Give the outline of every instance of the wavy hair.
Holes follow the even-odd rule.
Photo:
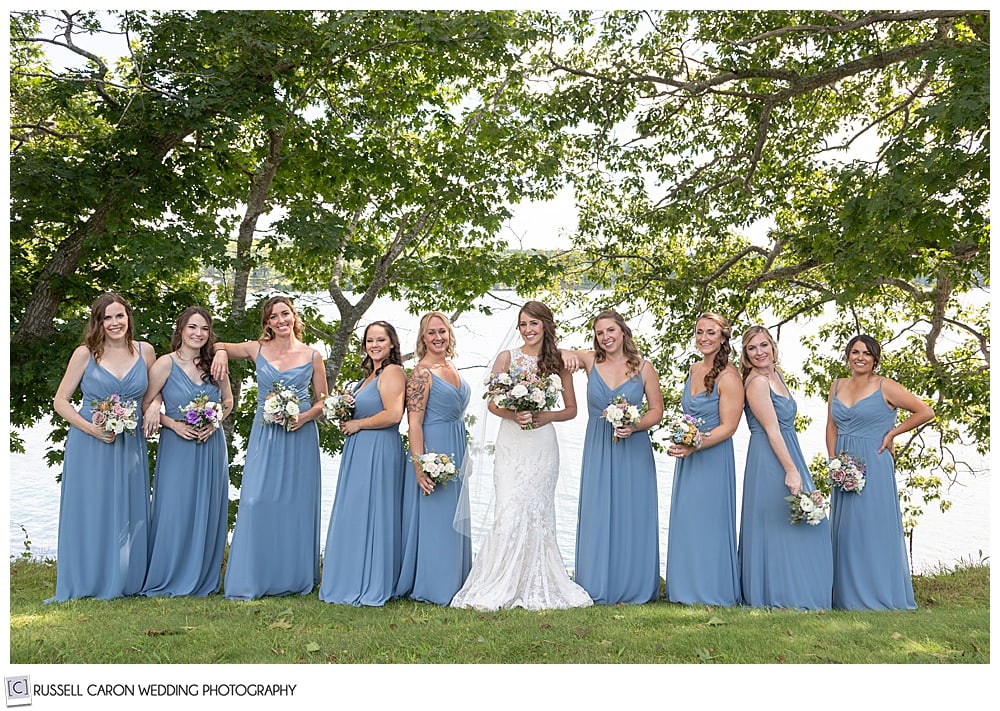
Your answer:
[[[523,305],[518,314],[518,323],[524,313],[540,320],[543,325],[543,337],[537,364],[539,373],[545,375],[560,374],[564,367],[561,355],[557,346],[556,327],[554,316],[550,308],[543,303],[535,300],[530,300]]]
[[[105,334],[103,323],[107,307],[114,303],[118,303],[124,306],[128,323],[125,336],[127,346],[130,354],[136,352],[134,344],[134,322],[132,308],[128,301],[123,297],[113,292],[105,292],[98,296],[92,304],[89,318],[83,334],[83,344],[87,347],[95,361],[99,361],[103,354],[105,343]]]
[[[451,359],[455,354],[455,338],[453,326],[448,317],[444,314],[438,311],[431,311],[423,315],[420,321],[416,345],[415,350],[418,360],[423,358],[427,352],[427,348],[424,339],[430,320],[435,317],[439,318],[443,323],[449,334],[449,341],[445,356]]]
[[[275,306],[280,303],[286,304],[292,312],[294,318],[293,327],[293,332],[296,338],[302,339],[304,331],[303,323],[290,299],[284,295],[280,295],[269,298],[264,304],[261,311],[261,325],[262,331],[257,340],[264,342],[274,340],[275,334],[268,323]]]
[[[211,363],[215,353],[215,347],[216,337],[214,333],[212,317],[205,308],[195,305],[187,308],[178,316],[174,331],[171,337],[170,348],[175,352],[180,348],[183,342],[182,332],[193,315],[200,315],[205,319],[209,329],[209,333],[206,342],[202,344],[198,354],[194,359],[194,363],[202,374],[201,378],[203,382],[214,383],[218,382],[210,375]]]
[[[386,321],[379,320],[371,323],[366,327],[361,340],[361,344],[364,355],[361,365],[366,375],[374,372],[377,375],[383,371],[387,365],[392,364],[403,365],[399,338],[394,327]],[[377,371],[374,371],[374,362],[368,354],[365,345],[368,331],[374,326],[379,326],[383,328],[389,337],[391,346],[389,354],[383,359],[382,364]]]
[[[751,364],[747,355],[747,347],[750,340],[757,335],[762,334],[766,337],[771,346],[776,370],[778,361],[778,345],[766,327],[758,324],[747,329],[742,335],[742,339],[741,358],[740,363],[742,378],[745,384],[747,378],[754,368]]]
[[[711,393],[718,376],[730,362],[732,347],[730,342],[731,336],[731,328],[727,319],[715,312],[702,312],[696,321],[707,319],[716,323],[720,328],[723,339],[719,349],[713,360],[712,366],[704,378],[706,396]]]
[[[596,330],[597,323],[601,320],[612,320],[619,328],[623,335],[623,351],[626,357],[627,369],[627,375],[632,378],[638,373],[642,362],[630,328],[620,314],[613,310],[609,309],[601,312],[594,318],[591,325],[592,330]],[[593,342],[596,362],[604,362],[607,357],[607,353],[599,342],[595,332]]]

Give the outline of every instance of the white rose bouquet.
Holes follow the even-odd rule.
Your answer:
[[[283,426],[287,432],[300,413],[299,397],[295,391],[285,387],[283,381],[279,380],[274,382],[271,390],[266,397],[263,406],[263,421],[268,424],[274,424]]]
[[[499,407],[514,411],[540,411],[549,409],[554,406],[563,389],[560,377],[555,373],[544,378],[535,372],[520,369],[512,366],[507,372],[493,373],[485,379],[486,391],[483,397]],[[524,427],[531,430],[531,424]]]
[[[413,455],[410,460],[419,465],[424,473],[437,485],[443,486],[458,475],[458,468],[455,463],[453,455],[431,452],[420,455]]]
[[[346,390],[331,394],[323,398],[323,417],[326,422],[343,422],[349,420],[353,417],[355,402],[352,394]]]
[[[792,495],[786,496],[785,499],[789,504],[791,523],[797,525],[804,521],[810,525],[817,525],[827,516],[829,509],[829,501],[819,490],[810,492],[800,492],[798,496]]]
[[[134,436],[138,421],[138,402],[134,400],[123,400],[119,394],[114,393],[103,399],[91,401],[92,411],[91,421],[102,428],[107,432],[113,432],[117,434],[126,433]]]
[[[635,424],[642,418],[642,412],[639,406],[631,404],[623,395],[619,395],[602,411],[602,418],[609,422],[613,429]],[[616,443],[619,439],[616,435],[612,434],[612,440]]]

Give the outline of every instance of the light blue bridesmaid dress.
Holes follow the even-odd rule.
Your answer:
[[[321,487],[320,455],[317,424],[312,420],[295,431],[286,431],[282,425],[264,423],[262,417],[263,403],[274,382],[279,381],[297,392],[302,410],[310,408],[310,388],[313,370],[312,360],[281,372],[258,352],[255,360],[258,386],[258,406],[247,449],[235,527],[226,568],[224,590],[225,598],[247,600],[268,596],[310,593],[318,583]]]
[[[154,474],[149,566],[142,592],[145,596],[205,596],[219,591],[221,583],[221,566],[227,534],[228,492],[228,459],[224,431],[218,428],[204,443],[182,438],[165,426],[161,429]],[[221,407],[219,386],[208,382],[193,382],[185,371],[172,359],[171,370],[161,392],[167,416],[176,419],[184,418],[179,409],[202,393]]]
[[[323,601],[358,606],[380,606],[393,596],[401,568],[402,485],[405,459],[398,423],[379,429],[362,429],[347,438],[342,454],[334,502],[324,552],[322,581],[318,597]],[[383,410],[384,406],[377,388],[380,375],[355,392],[355,420],[369,417]]]
[[[120,380],[91,358],[81,380],[82,404],[80,414],[89,421],[92,415],[91,401],[100,401],[116,392],[124,401],[137,401],[138,423],[135,434],[118,434],[112,443],[103,442],[74,427],[69,428],[62,471],[57,556],[56,594],[44,602],[62,601],[86,597],[108,599],[140,593],[146,571],[150,491],[146,441],[142,433],[141,402],[147,388],[147,368],[141,354],[128,373]]]
[[[612,441],[613,428],[602,416],[602,411],[620,394],[634,405],[641,406],[644,390],[641,372],[613,390],[606,384],[595,366],[590,369],[587,388],[588,422],[583,451],[576,542],[575,581],[584,588],[596,604],[645,603],[658,598],[660,586],[657,489],[655,465],[648,431],[639,431],[617,442]]]
[[[789,504],[783,499],[790,494],[784,483],[784,471],[770,444],[766,432],[747,403],[745,413],[751,434],[747,450],[739,540],[739,562],[743,602],[749,606],[797,609],[830,609],[833,571],[829,519],[813,526],[804,522],[793,525],[789,518]],[[797,406],[794,398],[781,396],[772,389],[770,395],[784,443],[802,478],[803,491],[814,491],[815,487],[794,428]]]
[[[402,542],[403,553],[401,570],[394,597],[406,597],[440,605],[448,605],[465,580],[471,568],[471,538],[456,531],[453,526],[457,506],[463,503],[466,509],[464,518],[468,518],[468,501],[460,498],[463,482],[457,478],[435,488],[432,494],[424,496],[417,485],[414,467],[408,456],[403,481]],[[466,438],[464,415],[472,393],[469,385],[462,379],[458,389],[444,378],[432,377],[423,423],[424,453],[447,453],[459,467],[465,458]]]
[[[740,604],[741,596],[738,570],[735,504],[735,460],[732,439],[728,438],[723,442],[675,460],[670,506],[666,568],[666,598],[673,602],[732,606]],[[691,396],[691,378],[689,374],[681,401],[683,412],[703,419],[702,432],[720,425],[718,379],[714,384],[712,392]]]
[[[866,467],[866,484],[861,494],[834,489],[831,505],[833,563],[833,607],[837,609],[916,609],[900,512],[893,458],[888,450],[877,453],[885,434],[895,426],[896,410],[886,403],[881,387],[849,408],[835,396],[839,381],[835,385],[831,412],[838,431],[835,454],[846,451],[864,460]]]

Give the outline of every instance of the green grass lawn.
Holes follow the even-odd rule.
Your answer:
[[[315,594],[234,603],[220,598],[130,598],[107,601],[87,599],[43,606],[42,601],[54,593],[55,567],[44,562],[20,560],[10,563],[10,663],[15,664],[375,664],[804,664],[827,663],[868,664],[989,664],[989,565],[964,565],[913,579],[919,609],[905,612],[802,612],[745,608],[712,608],[660,602],[635,606],[601,606],[574,610],[535,612],[517,609],[488,613],[452,609],[408,601],[392,601],[382,608],[357,608],[321,603]]]

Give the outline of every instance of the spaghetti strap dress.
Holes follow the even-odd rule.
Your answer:
[[[314,589],[319,579],[319,551],[321,484],[321,471],[318,429],[314,420],[293,431],[286,431],[282,425],[264,423],[263,404],[274,383],[279,381],[296,392],[304,410],[309,405],[313,360],[280,372],[258,352],[255,360],[257,375],[258,405],[247,448],[236,520],[224,582],[224,594],[227,599],[250,600],[265,596],[306,595]]]
[[[745,468],[739,539],[739,562],[743,601],[749,606],[797,609],[829,609],[831,605],[833,574],[829,519],[824,518],[818,525],[792,524],[789,517],[789,505],[784,499],[790,494],[784,482],[784,470],[772,448],[766,432],[747,403],[745,414],[750,433]],[[771,389],[770,395],[783,441],[802,478],[802,491],[814,491],[815,487],[795,430],[797,404],[791,396],[785,397]]]
[[[138,594],[142,587],[147,565],[150,491],[146,441],[142,432],[143,425],[141,403],[147,389],[148,373],[139,344],[139,357],[123,378],[119,380],[91,357],[81,381],[82,405],[79,411],[86,420],[91,421],[93,404],[117,393],[123,401],[135,401],[138,423],[134,434],[119,433],[111,443],[103,442],[74,427],[69,428],[62,470],[57,552],[56,594],[44,602],[58,602],[87,597],[109,599]]]
[[[902,526],[893,457],[888,450],[877,453],[884,437],[895,425],[897,411],[886,402],[881,388],[849,407],[836,396],[839,380],[835,385],[831,413],[837,428],[836,453],[849,452],[866,463],[866,483],[861,493],[846,492],[834,487],[831,504],[833,567],[833,608],[838,609],[865,610],[916,609],[904,532]]]
[[[430,495],[425,497],[417,484],[414,466],[408,456],[403,481],[402,567],[395,595],[440,605],[448,605],[465,580],[470,570],[472,558],[470,538],[455,530],[453,523],[458,505],[466,507],[464,518],[468,518],[468,497],[461,497],[463,482],[459,476],[443,485],[437,485]],[[471,397],[471,387],[462,379],[458,388],[443,378],[432,376],[422,427],[425,453],[441,453],[447,455],[460,466],[465,460],[467,443],[464,416]]]
[[[666,567],[666,598],[673,602],[692,604],[698,603],[722,606],[734,606],[742,603],[738,570],[735,502],[735,459],[732,438],[728,439],[709,448],[694,451],[688,457],[675,459],[670,505]],[[683,412],[703,419],[702,431],[706,431],[720,425],[718,380],[710,393],[691,394],[691,378],[689,374],[681,401]]]
[[[624,396],[631,405],[641,405],[644,395],[642,371],[615,388],[608,387],[595,365],[590,370],[587,387],[588,420],[582,458],[575,561],[575,579],[597,604],[639,604],[658,599],[660,590],[660,576],[657,491],[655,464],[648,431],[638,431],[619,441],[612,441],[613,427],[602,416],[604,409],[619,396]]]
[[[342,453],[333,507],[327,534],[319,599],[325,602],[359,606],[381,606],[392,597],[398,581],[401,566],[402,490],[405,459],[398,423],[379,429],[362,429],[347,438]],[[355,405],[354,420],[369,417],[385,409],[378,388],[379,375],[354,393]]]
[[[220,427],[202,443],[180,437],[171,428],[161,428],[154,473],[149,565],[142,594],[148,596],[204,596],[219,592],[221,585],[221,567],[228,530],[228,456],[224,431]],[[171,371],[161,391],[167,416],[182,420],[181,408],[200,395],[205,394],[211,402],[220,403],[221,395],[218,385],[207,381],[196,382],[172,359]]]

